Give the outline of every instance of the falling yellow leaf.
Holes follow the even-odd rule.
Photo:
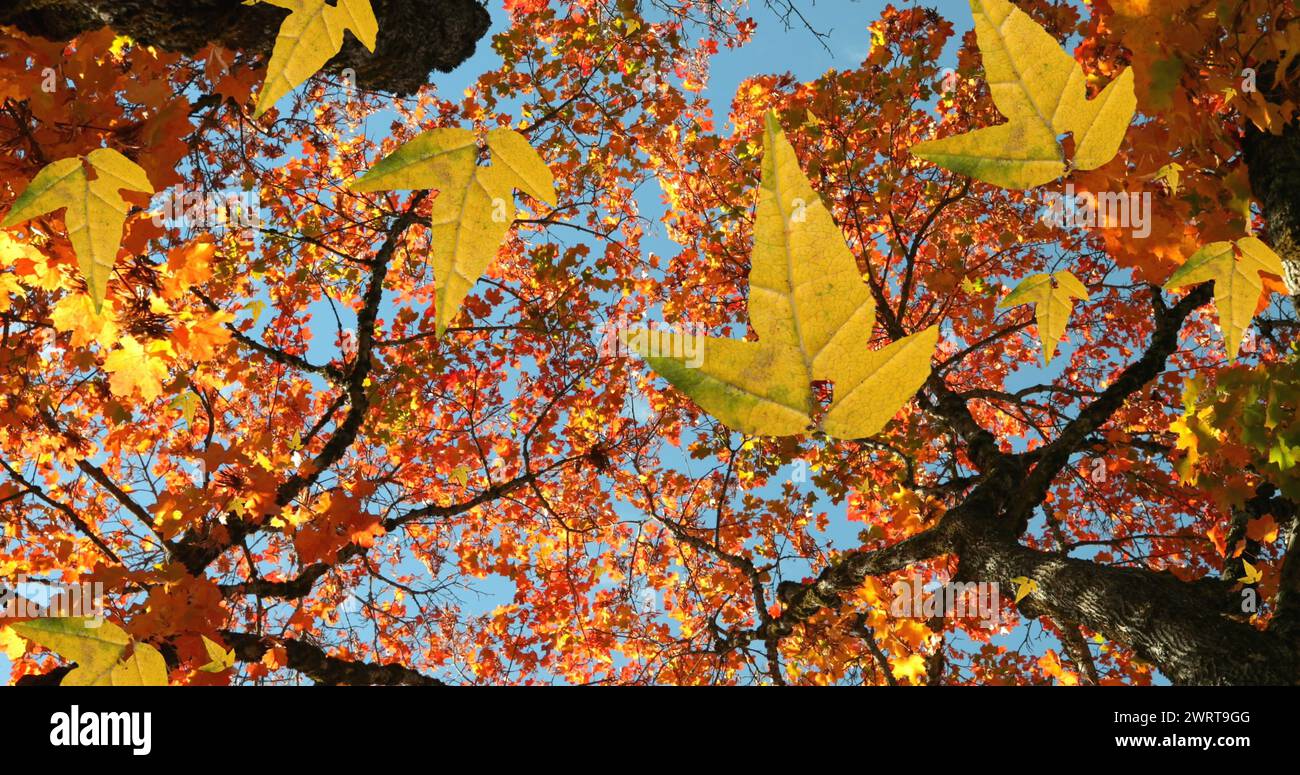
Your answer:
[[[1080,65],[1041,26],[1007,0],[970,0],[987,82],[995,105],[1008,122],[958,135],[919,143],[911,153],[945,168],[1005,188],[1026,189],[1054,180],[1067,171],[1058,135],[1072,132],[1075,146],[1072,168],[1087,170],[1106,164],[1116,154],[1136,107],[1132,68],[1127,68],[1091,100],[1086,97],[1086,77]]]
[[[110,622],[77,617],[35,619],[13,625],[12,629],[19,635],[57,653],[63,659],[78,665],[61,680],[60,686],[167,686],[167,669],[164,657],[149,644],[135,643],[130,656],[122,659],[132,641],[125,631]]]
[[[1238,239],[1235,244],[1225,241],[1212,243],[1195,252],[1167,281],[1164,288],[1173,289],[1214,281],[1215,304],[1229,359],[1235,360],[1246,331],[1254,316],[1263,288],[1261,273],[1284,277],[1284,271],[1280,257],[1254,236]]]
[[[620,338],[658,373],[727,426],[745,433],[774,436],[802,434],[812,425],[812,381],[834,382],[834,398],[821,425],[826,434],[839,438],[862,438],[877,434],[927,379],[939,329],[932,327],[874,351],[869,348],[875,317],[875,304],[840,231],[806,177],[773,112],[768,114],[750,277],[749,317],[759,341],[745,341],[640,330],[623,332]],[[698,346],[697,358],[683,355]]]
[[[1073,308],[1075,299],[1087,300],[1089,295],[1085,286],[1069,271],[1060,271],[1052,274],[1034,274],[1024,280],[998,304],[999,309],[1025,304],[1034,304],[1038,329],[1043,348],[1045,363],[1050,363],[1059,342],[1067,327]]]
[[[224,649],[205,635],[201,638],[209,659],[208,663],[198,669],[203,672],[220,673],[231,668],[236,660],[233,650]]]
[[[265,302],[256,298],[244,305],[245,310],[249,312],[251,321],[255,324],[265,310],[266,306]]]
[[[349,186],[356,192],[435,189],[439,192],[431,207],[433,255],[432,261],[436,283],[436,326],[439,337],[456,316],[466,295],[491,263],[515,219],[512,189],[518,189],[554,207],[556,200],[552,172],[520,133],[506,129],[491,130],[486,137],[493,164],[477,167],[474,135],[466,129],[440,128],[422,133],[376,164],[370,171]]]
[[[282,23],[274,46],[265,81],[258,98],[253,117],[259,117],[279,100],[313,75],[342,49],[345,31],[350,31],[371,52],[375,51],[378,23],[369,0],[338,0],[337,5],[328,5],[325,0],[260,0],[265,3],[292,11]]]
[[[1016,595],[1014,599],[1014,603],[1018,603],[1024,598],[1038,589],[1038,585],[1036,581],[1024,576],[1018,576],[1009,580],[1016,586]]]
[[[83,157],[66,158],[52,163],[41,170],[17,199],[1,225],[7,228],[59,209],[64,209],[65,226],[97,313],[106,294],[107,284],[118,252],[129,206],[119,193],[123,190],[153,194],[153,189],[144,170],[115,150],[100,147]],[[95,178],[91,181],[86,171],[87,164],[94,170]]]
[[[158,650],[148,644],[136,643],[132,655],[115,665],[108,676],[108,685],[117,686],[166,686],[168,682],[166,662]],[[80,671],[73,671],[61,681],[61,686],[84,685],[70,680]]]
[[[1245,575],[1238,580],[1247,585],[1253,585],[1259,583],[1262,578],[1262,572],[1260,571],[1249,562],[1243,559],[1242,563]]]
[[[77,663],[78,667],[63,678],[65,683],[72,679],[79,685],[92,685],[100,681],[106,681],[130,642],[129,635],[119,627],[108,621],[99,622],[77,617],[35,619],[12,625],[12,629],[23,637],[53,651],[66,660]]]
[[[198,398],[194,393],[186,391],[176,396],[170,403],[170,407],[180,411],[188,429],[192,426],[199,402]]]
[[[1182,166],[1176,162],[1172,162],[1164,165],[1155,173],[1154,179],[1163,180],[1168,187],[1171,195],[1176,195],[1180,185],[1181,178]]]

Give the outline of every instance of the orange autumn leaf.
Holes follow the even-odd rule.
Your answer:
[[[1279,533],[1279,526],[1272,515],[1263,515],[1265,516],[1249,520],[1247,524],[1247,537],[1253,541],[1271,543],[1277,540]]]

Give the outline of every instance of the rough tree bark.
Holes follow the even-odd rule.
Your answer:
[[[0,3],[0,24],[12,25],[25,33],[55,40],[68,40],[83,32],[108,26],[145,44],[183,53],[193,53],[212,42],[230,49],[269,56],[281,22],[289,11],[266,4],[245,5],[239,0],[8,0]],[[489,27],[489,13],[475,0],[371,0],[380,24],[376,51],[373,55],[349,35],[340,53],[324,69],[333,72],[352,67],[356,75],[360,87],[409,95],[428,82],[431,71],[449,72],[473,54],[477,42]]]
[[[1263,132],[1248,124],[1242,143],[1243,156],[1248,168],[1250,181],[1253,192],[1260,202],[1267,223],[1268,235],[1276,252],[1282,257],[1287,274],[1286,280],[1293,293],[1292,299],[1300,310],[1300,125],[1292,121],[1277,135]]]
[[[1293,294],[1293,302],[1300,311],[1300,184],[1300,121],[1292,120],[1279,134],[1264,132],[1247,120],[1241,143],[1242,156],[1247,168],[1252,192],[1260,203],[1271,243],[1282,259],[1287,273],[1286,281]],[[1277,79],[1275,67],[1269,63],[1259,69],[1257,83],[1263,85],[1265,94],[1270,102],[1280,104],[1300,98],[1295,80],[1300,63],[1290,67],[1290,79]]]

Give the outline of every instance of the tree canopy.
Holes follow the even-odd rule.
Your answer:
[[[469,0],[268,0],[264,3],[56,0],[0,10],[0,579],[101,585],[107,622],[93,643],[60,619],[0,620],[0,643],[16,683],[1137,684],[1294,684],[1300,677],[1299,372],[1291,291],[1300,290],[1300,11],[1293,0],[998,0],[886,6],[863,33],[865,58],[811,80],[757,71],[736,90],[729,114],[702,94],[716,56],[749,43],[758,24],[801,23],[797,1],[754,8],[729,0],[508,0],[488,12]],[[461,66],[478,41],[500,57],[460,95],[438,91],[429,73]],[[979,610],[908,607],[953,586]],[[648,249],[656,233],[674,245],[666,255]]]

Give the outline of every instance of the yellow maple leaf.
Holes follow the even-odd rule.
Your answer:
[[[1132,69],[1126,69],[1091,100],[1086,96],[1086,77],[1080,65],[1041,26],[1007,0],[970,0],[977,38],[992,99],[1007,123],[921,143],[911,148],[913,154],[945,168],[1004,188],[1027,189],[1054,180],[1067,171],[1058,135],[1072,132],[1075,146],[1072,168],[1087,170],[1106,164],[1115,155],[1136,109]]]
[[[152,401],[162,393],[162,380],[167,376],[167,366],[157,354],[167,348],[166,342],[152,342],[147,349],[133,337],[128,335],[120,339],[120,346],[108,355],[103,369],[111,374],[110,389],[113,394],[120,397],[128,397],[137,391],[145,401]]]
[[[1244,237],[1233,243],[1224,241],[1212,243],[1195,252],[1166,282],[1165,289],[1174,289],[1214,281],[1215,304],[1229,359],[1235,360],[1245,333],[1255,314],[1263,288],[1261,273],[1285,277],[1280,257],[1261,241],[1254,237]]]
[[[1262,578],[1262,572],[1249,562],[1243,559],[1242,564],[1245,575],[1238,580],[1244,584],[1251,585],[1258,584]]]
[[[203,672],[220,673],[231,668],[235,661],[234,651],[225,649],[204,635],[202,641],[210,661],[198,669]]]
[[[552,173],[524,136],[508,128],[491,130],[486,137],[492,160],[491,166],[476,166],[477,151],[471,131],[457,128],[439,128],[422,133],[390,154],[348,187],[355,192],[438,189],[439,193],[432,205],[432,261],[436,284],[436,331],[440,337],[458,312],[465,296],[491,263],[515,219],[512,190],[518,189],[555,207],[556,198]]]
[[[53,651],[66,660],[77,662],[79,671],[83,671],[82,678],[92,679],[111,670],[125,651],[130,639],[126,632],[111,622],[101,622],[97,627],[92,620],[78,617],[32,619],[12,625],[12,629],[19,635]]]
[[[1176,162],[1172,162],[1162,166],[1154,175],[1154,179],[1163,180],[1166,184],[1171,195],[1176,195],[1180,186],[1181,174],[1184,168]]]
[[[998,304],[999,309],[1025,304],[1034,304],[1039,336],[1043,346],[1045,364],[1050,363],[1059,342],[1066,329],[1076,299],[1087,300],[1089,295],[1085,286],[1069,271],[1061,271],[1051,274],[1034,274],[1024,280]]]
[[[282,23],[274,45],[266,79],[259,94],[253,117],[259,117],[277,101],[313,75],[342,49],[345,31],[350,31],[371,52],[375,51],[378,23],[369,0],[338,0],[337,5],[328,5],[325,0],[259,0],[265,3],[292,11]]]
[[[875,351],[869,349],[875,318],[875,304],[838,227],[805,176],[773,112],[767,115],[765,146],[755,224],[748,311],[757,342],[641,330],[619,332],[624,343],[645,358],[650,367],[731,429],[757,435],[784,436],[804,433],[812,424],[812,381],[831,381],[835,396],[820,426],[825,433],[836,438],[863,438],[877,434],[927,379],[939,329],[933,326]]]
[[[115,150],[100,147],[84,157],[67,158],[49,164],[40,171],[16,200],[0,226],[7,228],[59,209],[64,209],[64,223],[96,311],[100,310],[119,248],[129,206],[120,194],[122,190],[153,194],[153,188],[142,168]],[[96,177],[92,180],[87,174],[86,165],[93,169]]]
[[[80,667],[65,676],[60,686],[71,686],[105,685],[114,686],[166,686],[168,682],[166,662],[160,652],[150,644],[136,643],[130,656],[115,664],[105,679],[101,677],[94,682],[87,682],[84,676],[80,676]]]
[[[1013,602],[1018,603],[1028,595],[1037,590],[1038,586],[1036,581],[1024,576],[1018,576],[1009,580],[1016,586],[1016,595]]]

